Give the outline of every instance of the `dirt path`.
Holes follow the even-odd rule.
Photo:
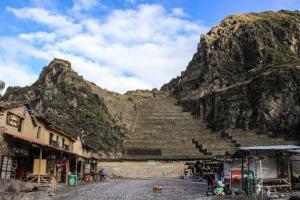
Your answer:
[[[57,196],[56,196],[51,199],[56,200],[90,200],[95,199],[104,200],[109,199],[107,200],[131,199],[129,200],[141,199],[145,200],[152,199],[169,200],[178,199],[188,199],[195,200],[210,199],[205,196],[206,187],[206,183],[193,182],[190,180],[166,179],[156,179],[154,180],[112,180],[107,182],[103,182],[85,185],[69,191],[60,191]],[[163,192],[153,192],[152,190],[153,186],[163,186]]]

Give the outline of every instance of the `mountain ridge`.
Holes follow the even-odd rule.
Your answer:
[[[280,11],[276,12],[270,12],[230,15],[223,20],[219,26],[215,26],[206,34],[202,36],[196,52],[186,68],[181,75],[162,86],[160,90],[138,90],[120,94],[103,89],[95,84],[84,79],[72,70],[71,63],[60,59],[54,59],[48,66],[44,68],[39,78],[33,85],[25,87],[8,87],[3,99],[24,99],[29,101],[35,109],[43,114],[51,120],[76,135],[83,135],[86,142],[98,151],[103,152],[103,156],[120,157],[126,152],[123,145],[128,137],[132,138],[137,118],[136,105],[142,101],[154,99],[158,95],[174,98],[178,101],[176,105],[181,106],[185,112],[190,112],[202,123],[215,132],[233,129],[241,129],[262,132],[274,137],[281,136],[300,138],[297,133],[300,129],[300,16],[300,11]]]

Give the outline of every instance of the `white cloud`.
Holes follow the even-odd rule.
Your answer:
[[[6,88],[10,86],[16,86],[14,85],[20,86],[24,86],[28,85],[32,83],[36,80],[38,76],[34,73],[30,71],[29,67],[25,65],[19,65],[19,64],[12,61],[7,61],[9,60],[2,58],[0,55],[0,80],[4,81],[6,86]]]
[[[83,10],[88,10],[97,6],[99,2],[96,0],[74,0],[73,3],[73,5],[72,10],[76,12],[79,12]]]
[[[58,57],[68,59],[76,70],[88,80],[94,82],[100,86],[113,91],[124,92],[128,90],[151,88],[158,88],[172,78],[180,74],[180,71],[184,70],[196,49],[200,34],[206,32],[208,28],[200,24],[182,18],[185,14],[183,10],[179,8],[175,8],[170,12],[166,11],[161,5],[153,5],[146,4],[139,5],[134,9],[118,10],[114,10],[105,18],[89,17],[83,14],[80,18],[74,19],[72,14],[58,14],[42,8],[25,8],[17,9],[8,7],[6,10],[12,13],[17,17],[26,20],[30,20],[38,24],[46,25],[49,29],[43,29],[36,31],[22,33],[15,37],[10,38],[10,43],[15,43],[14,50],[5,50],[5,45],[0,46],[0,52],[3,51],[11,57],[23,55],[37,59],[41,59],[49,61],[54,57]],[[84,1],[74,1],[73,9],[79,13],[84,9],[91,9],[95,4],[94,0]],[[23,48],[26,48],[26,52],[22,52]]]
[[[38,43],[49,42],[53,42],[57,36],[58,35],[54,33],[40,32],[37,32],[33,33],[23,33],[19,35],[19,38],[25,40],[35,43],[35,42]]]
[[[92,10],[101,9],[105,9],[109,8],[105,5],[100,2],[102,1],[96,0],[73,0],[73,6],[71,9],[71,14],[76,18],[80,19],[86,17],[88,13]]]
[[[188,16],[184,11],[182,8],[174,8],[173,10],[172,8],[172,13],[176,16],[180,16],[184,17]]]
[[[81,29],[81,25],[73,23],[72,20],[67,18],[67,17],[56,14],[51,13],[48,11],[42,8],[25,8],[17,9],[9,7],[7,7],[6,10],[12,13],[17,17],[18,17],[22,19],[28,19],[47,26],[50,28],[54,28],[57,33],[64,35],[70,35],[78,33]]]

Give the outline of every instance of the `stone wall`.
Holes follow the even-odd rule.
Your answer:
[[[125,161],[123,162],[100,162],[98,165],[98,169],[104,168],[106,171],[109,177],[114,178],[177,178],[181,175],[183,175],[184,169],[186,167],[184,161],[176,162],[152,161]]]
[[[8,147],[6,142],[5,141],[3,133],[2,134],[0,129],[0,168],[2,165],[2,155],[7,155],[8,151]]]

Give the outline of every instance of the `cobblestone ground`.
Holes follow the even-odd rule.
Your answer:
[[[137,200],[148,200],[152,199],[167,200],[178,200],[182,199],[187,200],[200,200],[212,199],[205,196],[206,187],[206,183],[193,182],[190,180],[168,179],[156,179],[154,180],[111,180],[106,182],[102,182],[84,185],[77,188],[66,191],[62,190],[57,193],[59,194],[51,199],[56,200],[91,200],[95,199],[100,200],[120,200],[124,199]],[[153,192],[153,186],[163,186],[163,192]]]

